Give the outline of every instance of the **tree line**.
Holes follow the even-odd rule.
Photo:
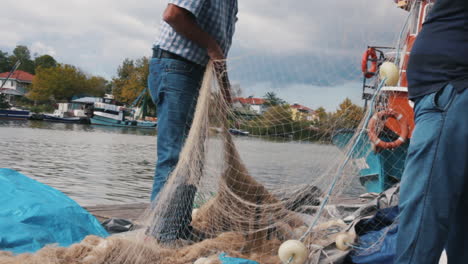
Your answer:
[[[36,68],[41,67],[54,67],[57,65],[57,61],[51,56],[46,54],[44,55],[35,55],[33,59],[27,46],[19,45],[15,47],[11,55],[6,52],[0,50],[0,72],[9,72],[13,67],[18,60],[22,63],[18,69],[35,75]]]
[[[57,101],[68,101],[77,96],[102,96],[106,93],[111,93],[115,99],[128,105],[132,104],[148,88],[149,60],[146,56],[134,60],[126,58],[118,67],[116,75],[110,82],[102,77],[88,74],[75,66],[57,62],[55,58],[48,54],[32,56],[27,46],[18,45],[11,54],[0,50],[0,72],[8,72],[18,60],[22,63],[18,69],[36,75],[27,94],[28,100],[37,101],[47,104]],[[322,107],[317,108],[314,113],[319,117],[315,120],[293,120],[291,109],[285,100],[281,99],[273,92],[264,94],[265,104],[269,109],[262,115],[248,120],[239,117],[235,118],[237,127],[247,130],[254,135],[277,136],[291,136],[297,139],[327,140],[331,138],[332,133],[338,129],[354,129],[359,125],[364,113],[363,108],[354,104],[347,98],[341,103],[335,112],[328,112]],[[142,100],[148,107],[150,113],[155,114],[155,107],[147,93]]]
[[[116,99],[124,103],[131,104],[147,87],[147,83],[149,71],[149,58],[143,57],[135,60],[125,59],[117,70],[117,74],[111,81],[99,76],[94,76],[86,73],[77,67],[69,64],[60,63],[49,54],[32,56],[30,51],[27,46],[18,45],[11,54],[0,50],[0,72],[9,72],[17,61],[22,62],[18,69],[35,75],[32,85],[28,90],[27,98],[37,101],[53,101],[70,100],[75,96],[102,96],[106,93],[112,93]]]
[[[327,112],[322,106],[315,110],[316,119],[310,120],[293,118],[291,106],[284,100],[280,98],[273,91],[264,95],[265,102],[264,104],[268,107],[265,113],[252,119],[243,119],[240,115],[233,119],[243,120],[232,123],[241,129],[248,131],[251,135],[279,137],[287,137],[299,140],[330,142],[334,133],[342,129],[348,129],[352,130],[357,128],[364,116],[364,109],[354,103],[348,98],[344,99],[339,105],[336,111],[332,112]]]
[[[21,63],[18,69],[29,73],[35,75],[32,84],[28,89],[26,96],[26,100],[19,100],[23,103],[28,104],[27,99],[45,104],[49,104],[56,101],[69,101],[75,96],[83,95],[84,96],[103,96],[109,89],[109,83],[105,78],[88,74],[77,67],[69,64],[60,63],[50,55],[46,54],[42,55],[35,54],[33,57],[27,46],[17,45],[11,54],[0,50],[0,72],[9,72],[19,60]]]
[[[126,58],[118,68],[117,71],[117,76],[112,79],[112,94],[114,95],[115,99],[124,103],[129,104],[133,103],[143,91],[146,91],[148,87],[149,63],[149,60],[146,56],[138,59],[134,60]],[[149,95],[145,97],[148,99]]]

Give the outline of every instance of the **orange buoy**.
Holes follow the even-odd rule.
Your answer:
[[[366,78],[370,78],[374,76],[377,71],[377,56],[375,48],[369,48],[364,52],[362,60],[362,71],[364,75]],[[368,66],[368,62],[371,61],[371,66],[369,70]]]
[[[370,141],[377,147],[385,149],[393,149],[398,147],[405,143],[407,139],[409,131],[408,126],[407,119],[402,115],[393,110],[389,109],[388,110],[384,110],[376,113],[371,119],[368,126],[368,133]],[[394,141],[390,142],[383,141],[378,137],[377,126],[378,122],[385,118],[389,118],[390,117],[395,118],[398,122],[400,126],[400,131],[399,138]]]

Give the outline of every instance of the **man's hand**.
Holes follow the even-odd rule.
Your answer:
[[[216,41],[213,41],[207,49],[208,55],[212,61],[220,61],[225,59],[225,57],[224,53],[221,48]]]
[[[220,60],[222,61],[213,61],[217,79],[223,96],[227,105],[230,106],[232,103],[231,91],[231,87],[228,75],[226,63],[224,60]]]

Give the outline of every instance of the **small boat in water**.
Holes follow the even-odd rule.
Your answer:
[[[52,122],[67,123],[77,123],[86,124],[89,122],[87,118],[83,117],[64,117],[63,115],[49,114],[43,114],[43,120],[46,121]]]
[[[21,120],[28,119],[30,116],[30,111],[11,108],[12,109],[0,109],[0,119],[10,119]]]
[[[149,121],[143,121],[131,119],[126,118],[133,113],[133,109],[129,109],[125,108],[123,104],[113,99],[109,98],[94,98],[92,115],[90,118],[90,123],[94,125],[102,125],[118,127],[136,128],[149,129],[153,129],[157,127],[157,122]]]
[[[65,102],[67,103],[59,103],[57,108],[52,114],[48,113],[41,114],[41,120],[45,121],[63,123],[72,123],[89,124],[89,119],[88,114],[89,116],[91,110],[85,104],[77,103],[71,103]]]
[[[91,124],[98,125],[102,125],[119,127],[136,128],[152,129],[156,128],[157,124],[156,122],[145,121],[127,120],[121,119],[123,120],[117,119],[114,116],[104,115],[101,113],[96,114],[96,112],[93,117],[90,118],[90,120]]]
[[[250,133],[247,131],[242,130],[238,129],[231,128],[230,130],[229,128],[229,132],[233,135],[242,136],[249,136]]]

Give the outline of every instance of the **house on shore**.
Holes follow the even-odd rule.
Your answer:
[[[241,97],[237,97],[233,99],[233,105],[234,109],[239,110],[245,110],[250,111],[255,114],[260,115],[264,113],[268,107],[265,104],[265,100],[261,98],[248,97],[246,98]]]
[[[295,121],[301,121],[299,120],[308,121],[314,121],[319,119],[319,118],[315,111],[312,109],[308,107],[301,105],[297,103],[295,103],[291,105],[292,119]]]
[[[27,92],[29,87],[32,83],[34,75],[20,70],[17,70],[9,77],[8,81],[7,78],[10,72],[0,73],[0,88],[3,84],[3,86],[0,90],[0,94],[1,93],[9,95],[24,96]]]

